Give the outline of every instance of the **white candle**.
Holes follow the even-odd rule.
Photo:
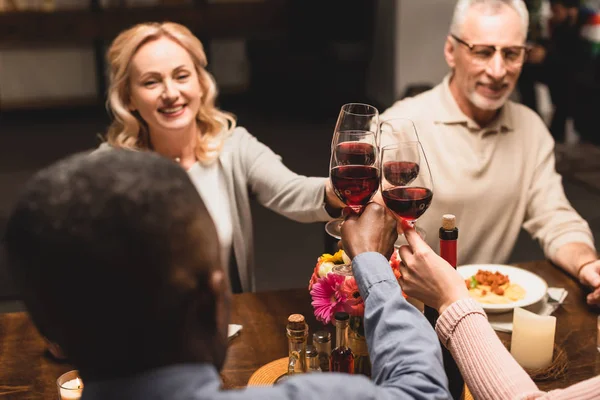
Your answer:
[[[552,363],[554,343],[556,323],[556,317],[552,316],[540,316],[536,314],[520,308],[514,310],[512,339],[511,342],[511,353],[518,363],[524,368],[535,369],[544,368]]]
[[[81,398],[83,389],[83,384],[79,377],[71,380],[67,381],[60,386],[60,392],[61,400],[78,400]]]

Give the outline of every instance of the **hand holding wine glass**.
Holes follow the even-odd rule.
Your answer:
[[[441,313],[451,304],[460,299],[470,297],[461,275],[445,260],[434,252],[411,227],[405,229],[405,235],[409,244],[400,247],[399,254],[403,262],[400,265],[402,290],[411,297],[417,298],[425,304],[437,310]],[[414,256],[418,253],[419,257]]]
[[[360,216],[354,215],[349,216],[345,221],[342,227],[342,240],[343,248],[350,259],[364,252],[379,252],[389,259],[394,249],[393,245],[397,238],[396,225],[395,219],[382,205],[371,202],[364,208],[363,212]]]

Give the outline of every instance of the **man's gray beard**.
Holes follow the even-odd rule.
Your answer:
[[[478,108],[484,110],[494,111],[499,109],[506,103],[509,98],[512,91],[508,91],[504,96],[499,99],[494,101],[489,101],[491,100],[485,98],[481,95],[474,91],[469,94],[469,100]]]

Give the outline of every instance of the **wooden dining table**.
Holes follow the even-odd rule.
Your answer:
[[[287,318],[292,312],[305,315],[311,333],[324,328],[314,317],[307,288],[233,295],[231,322],[243,325],[242,333],[230,340],[227,359],[221,374],[224,388],[238,388],[245,387],[253,373],[263,365],[287,355],[287,340],[285,330]],[[0,399],[51,399],[57,397],[56,380],[61,374],[74,368],[67,362],[57,362],[48,355],[46,344],[35,328],[26,312],[0,314]],[[573,279],[547,261],[535,261],[516,265],[538,274],[552,287],[566,288],[569,294],[565,302],[553,313],[557,318],[555,342],[566,350],[568,360],[568,370],[560,378],[536,383],[543,390],[562,388],[600,374],[600,354],[596,348],[598,309],[585,305],[585,291]],[[510,341],[510,334],[498,333],[499,338]],[[329,331],[333,332],[332,326],[326,326]]]

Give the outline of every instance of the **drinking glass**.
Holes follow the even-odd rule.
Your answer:
[[[391,119],[387,119],[381,122],[379,132],[380,139],[379,143],[381,148],[388,145],[406,142],[420,142],[416,127],[413,121],[407,118],[393,118]]]
[[[380,177],[377,141],[375,132],[360,130],[340,131],[336,133],[332,147],[330,163],[330,180],[335,193],[339,199],[347,205],[345,212],[360,213],[373,196],[378,190]],[[326,230],[330,235],[339,239],[341,235],[340,227],[343,220],[337,219],[326,224]]]
[[[350,103],[342,105],[335,126],[334,133],[346,131],[372,131],[377,137],[379,125],[379,113],[376,107],[367,104],[359,103]]]
[[[338,115],[331,144],[332,151],[337,142],[336,138],[339,132],[366,131],[374,133],[376,146],[379,146],[379,113],[376,107],[368,104],[360,103],[347,103],[342,106]],[[326,224],[325,228],[327,233],[331,236],[337,239],[341,239],[341,233],[340,228],[341,224],[341,220],[335,220]]]
[[[381,153],[381,194],[386,207],[399,219],[403,219],[414,227],[418,218],[426,212],[432,201],[434,189],[433,181],[427,160],[420,141],[409,141],[383,146]],[[396,248],[404,244],[401,238],[395,244]],[[418,233],[424,238],[424,234],[422,230]]]
[[[380,149],[387,145],[396,144],[407,142],[421,142],[414,121],[408,118],[399,117],[384,120],[380,124]],[[402,233],[400,233],[395,244],[396,248],[408,243]],[[427,232],[419,227],[415,227],[415,229],[422,239],[425,240]]]
[[[82,381],[77,370],[73,370],[63,374],[58,378],[56,382],[58,391],[58,400],[79,400],[82,396],[83,388],[84,386]]]

